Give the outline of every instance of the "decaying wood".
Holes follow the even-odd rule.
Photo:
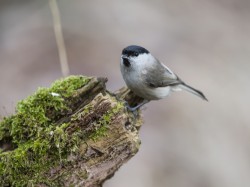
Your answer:
[[[76,165],[71,168],[60,168],[60,173],[62,173],[66,170],[72,170],[72,175],[61,179],[66,187],[71,185],[91,187],[94,186],[100,186],[107,179],[114,175],[115,171],[137,153],[140,145],[140,141],[138,135],[138,131],[141,125],[141,119],[130,113],[124,107],[123,111],[115,115],[108,127],[106,135],[97,140],[89,139],[81,146],[81,151],[82,155],[78,155],[78,157],[68,158],[76,161]],[[92,120],[98,121],[101,116],[107,111],[111,109],[117,102],[122,102],[115,99],[116,98],[103,90],[93,98],[90,103],[91,105],[95,106],[92,111],[91,111],[80,120],[73,124],[74,128],[87,124],[91,121],[91,125],[96,124]],[[85,158],[83,162],[78,160],[79,156]],[[88,126],[85,130],[90,130],[95,127]],[[123,89],[117,93],[122,94]],[[72,132],[72,127],[67,130]],[[119,100],[123,97],[119,95]],[[122,96],[128,96],[128,93]],[[81,107],[80,109],[77,111],[81,111]]]
[[[58,120],[58,124],[67,123],[71,124],[67,127],[66,132],[69,136],[80,128],[83,134],[89,134],[98,129],[98,125],[107,111],[110,111],[118,105],[122,105],[122,108],[112,116],[104,134],[96,138],[90,137],[80,143],[78,155],[69,155],[67,159],[74,164],[66,165],[58,165],[51,168],[49,172],[45,174],[50,178],[57,181],[63,186],[83,186],[87,187],[102,186],[103,182],[113,176],[118,169],[138,152],[140,144],[140,140],[138,135],[142,120],[140,114],[135,115],[127,110],[124,103],[124,99],[132,106],[142,101],[126,88],[119,89],[115,94],[108,91],[105,89],[106,78],[92,78],[87,85],[78,90],[77,94],[72,95],[71,113],[63,114],[61,116]],[[86,111],[86,106],[92,106]],[[45,184],[41,184],[38,186],[48,186]]]

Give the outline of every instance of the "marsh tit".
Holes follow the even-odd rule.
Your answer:
[[[124,80],[129,89],[133,91],[137,95],[143,98],[144,100],[143,102],[133,108],[128,106],[131,111],[134,111],[143,105],[151,100],[158,100],[167,97],[170,93],[174,91],[185,90],[203,99],[204,100],[208,101],[204,94],[200,91],[190,86],[185,83],[174,73],[166,66],[163,64],[153,56],[152,56],[148,50],[142,47],[134,45],[132,45],[123,49],[121,57],[120,66],[121,72]]]

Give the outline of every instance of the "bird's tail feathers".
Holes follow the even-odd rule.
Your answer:
[[[202,92],[184,83],[182,83],[178,85],[178,87],[191,93],[203,99],[204,100],[208,101],[208,100]]]

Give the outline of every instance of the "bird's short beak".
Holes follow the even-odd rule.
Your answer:
[[[124,59],[128,59],[128,57],[124,55],[122,55],[121,58]]]

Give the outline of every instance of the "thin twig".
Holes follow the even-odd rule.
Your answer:
[[[61,70],[64,77],[68,76],[69,74],[69,68],[65,46],[62,30],[59,8],[58,9],[57,1],[55,0],[49,0],[49,3],[53,18],[54,29],[57,45],[59,56],[61,66]]]

